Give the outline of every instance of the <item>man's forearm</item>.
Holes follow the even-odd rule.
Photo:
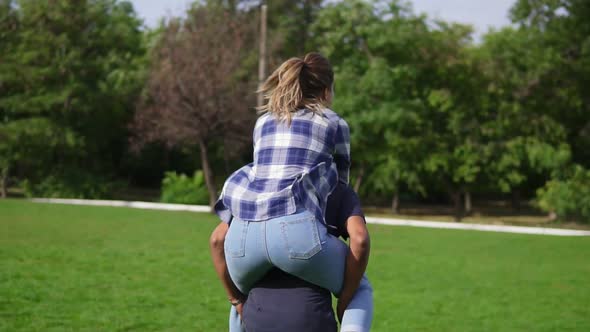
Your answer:
[[[350,220],[358,225],[352,225],[350,231],[350,238],[349,251],[346,260],[346,264],[343,289],[342,288],[341,296],[345,299],[351,299],[359,285],[368,264],[370,249],[370,239],[362,218],[356,217],[361,220]]]
[[[358,287],[367,267],[370,249],[369,245],[357,244],[351,242],[346,261],[345,277],[344,278],[343,296],[352,296]]]
[[[238,299],[242,300],[244,297],[232,281],[228,272],[224,252],[224,243],[225,235],[229,227],[227,224],[221,223],[212,233],[210,241],[210,247],[211,255],[216,272],[227,294],[230,299]]]

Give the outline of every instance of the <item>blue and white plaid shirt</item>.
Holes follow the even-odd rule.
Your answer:
[[[320,114],[304,109],[294,112],[290,126],[284,121],[278,122],[273,114],[264,114],[258,119],[254,131],[254,162],[239,169],[226,180],[220,197],[215,207],[215,211],[223,221],[230,223],[232,216],[246,221],[262,221],[295,213],[299,207],[314,213],[319,220],[324,221],[324,215],[327,198],[339,181],[348,183],[350,163],[350,137],[348,124],[332,110],[326,108]]]

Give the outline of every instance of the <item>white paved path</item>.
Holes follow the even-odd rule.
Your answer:
[[[504,225],[493,225],[462,223],[426,221],[388,218],[366,217],[368,223],[398,226],[406,226],[432,228],[455,229],[500,232],[530,234],[564,236],[590,236],[590,231],[563,229],[536,227],[508,226]],[[157,203],[133,201],[95,200],[71,199],[53,199],[37,198],[30,200],[34,202],[62,204],[79,205],[104,206],[122,207],[176,211],[206,212],[210,212],[209,206]]]

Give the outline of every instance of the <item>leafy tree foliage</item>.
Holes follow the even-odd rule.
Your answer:
[[[590,221],[590,171],[578,165],[573,166],[546,183],[545,186],[538,190],[538,204],[540,208],[550,213],[556,218],[585,222]]]
[[[455,204],[455,214],[458,220],[471,209],[471,192],[506,192],[518,197],[523,189],[539,187],[553,173],[571,161],[587,161],[585,141],[590,118],[588,109],[586,75],[572,75],[574,65],[578,73],[585,73],[584,57],[571,57],[583,53],[588,33],[569,33],[565,27],[586,27],[580,16],[587,12],[585,2],[551,1],[551,5],[540,5],[540,1],[518,1],[511,12],[515,20],[521,27],[489,32],[480,46],[471,44],[471,27],[438,21],[414,14],[410,6],[398,1],[369,2],[350,0],[330,4],[322,10],[314,28],[317,46],[335,63],[337,75],[335,109],[345,115],[352,128],[353,151],[358,183],[362,182],[365,193],[393,194],[392,207],[397,210],[400,190],[408,190],[423,194],[446,192]]]
[[[144,29],[127,0],[0,0],[0,195],[6,195],[6,186],[20,182],[31,195],[99,197],[111,189],[103,184],[111,177],[122,179],[140,175],[160,179],[165,168],[189,174],[201,167],[211,203],[217,194],[216,178],[224,178],[233,168],[249,159],[257,72],[259,5],[268,4],[268,36],[269,70],[287,58],[318,49],[332,61],[336,75],[334,108],[351,124],[354,185],[368,203],[390,203],[396,213],[403,197],[453,203],[457,220],[472,211],[472,197],[512,197],[514,203],[537,194],[538,206],[559,217],[585,221],[588,200],[573,198],[584,190],[590,159],[590,2],[583,0],[516,0],[510,12],[513,26],[487,32],[479,45],[472,42],[472,27],[438,20],[416,14],[408,2],[397,0],[367,1],[275,0],[196,0],[184,16],[170,19],[154,30]],[[144,152],[140,155],[128,154],[130,141]]]
[[[1,154],[1,164],[4,183],[11,173],[35,183],[53,172],[66,175],[72,169],[93,173],[109,173],[125,152],[126,123],[131,114],[135,96],[138,90],[139,67],[135,61],[144,52],[141,40],[140,22],[136,17],[130,3],[105,0],[71,1],[39,1],[21,0],[16,2],[2,1],[2,39],[8,39],[8,46],[1,48],[0,87],[3,92],[0,96],[0,135],[4,137],[1,149],[9,152]]]
[[[146,93],[140,104],[134,120],[135,142],[139,148],[149,142],[160,141],[171,147],[183,146],[199,150],[203,172],[209,193],[209,200],[211,207],[215,203],[217,192],[214,173],[209,156],[214,143],[223,144],[238,151],[246,143],[250,143],[251,129],[254,117],[252,96],[255,86],[247,78],[242,76],[240,69],[248,54],[245,50],[251,49],[248,44],[252,39],[252,26],[244,13],[229,11],[223,7],[211,6],[194,6],[189,12],[186,20],[173,20],[168,23],[154,48],[152,66],[146,86]]]
[[[352,127],[354,160],[360,165],[360,174],[367,168],[371,173],[366,184],[371,189],[383,193],[393,193],[393,209],[397,209],[399,189],[404,188],[426,195],[426,186],[433,186],[449,192],[457,202],[461,191],[476,183],[482,170],[482,139],[479,130],[481,122],[487,120],[479,99],[482,82],[477,64],[471,57],[467,47],[471,31],[467,26],[437,22],[432,26],[424,16],[415,15],[409,7],[395,1],[378,7],[362,1],[344,1],[324,9],[316,26],[319,44],[334,62],[337,69],[336,98],[335,108],[346,116]]]

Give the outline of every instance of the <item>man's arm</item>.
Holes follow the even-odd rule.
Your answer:
[[[352,299],[359,285],[368,264],[370,249],[370,239],[364,218],[360,216],[350,216],[346,223],[346,228],[349,235],[349,251],[346,260],[346,264],[343,289],[338,300],[337,309],[337,315],[341,321],[342,315]]]
[[[230,302],[235,302],[237,301],[242,302],[235,307],[241,316],[242,312],[243,304],[245,297],[237,288],[230,277],[225,260],[224,249],[225,236],[229,228],[229,224],[222,222],[213,231],[210,238],[210,247],[211,255],[216,272],[229,298]]]

